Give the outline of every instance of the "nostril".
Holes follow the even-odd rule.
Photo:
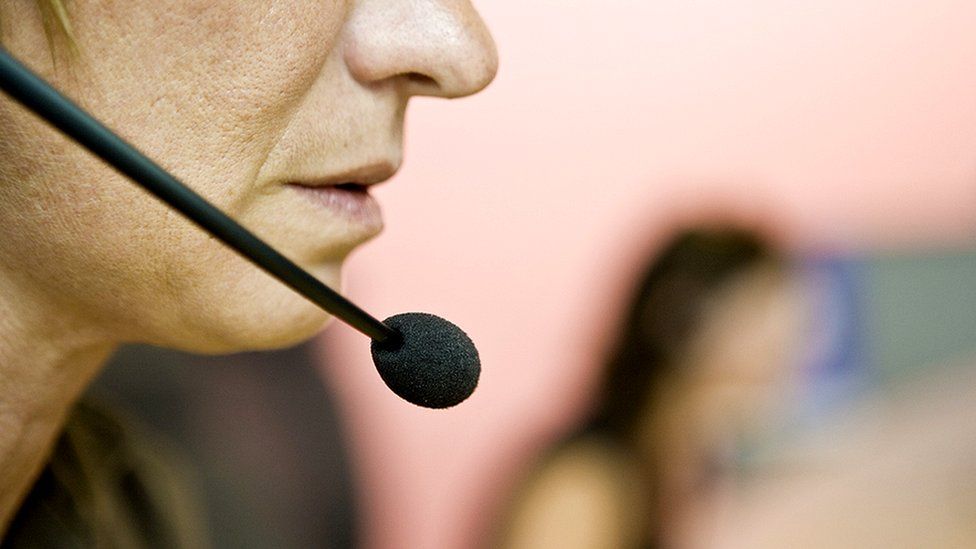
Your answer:
[[[406,79],[412,84],[428,87],[437,87],[438,83],[435,79],[423,74],[416,72],[410,72],[405,75]]]

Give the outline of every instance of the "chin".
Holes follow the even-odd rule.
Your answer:
[[[202,306],[185,308],[195,313],[181,315],[183,319],[178,328],[169,332],[174,335],[154,344],[200,354],[226,354],[239,352],[273,350],[297,345],[319,334],[332,319],[331,315],[291,289],[261,272],[255,271],[255,276],[246,281],[236,281],[236,291],[218,298],[199,296],[198,303],[209,303]],[[335,265],[328,268],[313,269],[312,274],[332,288],[339,288],[339,267]]]
[[[190,342],[184,341],[177,345],[181,350],[202,354],[226,354],[242,352],[275,350],[296,345],[310,339],[320,333],[332,320],[332,316],[310,303],[308,305],[290,309],[286,312],[279,310],[274,314],[255,317],[253,321],[240,321],[236,319],[216,319],[217,324],[201,329]]]

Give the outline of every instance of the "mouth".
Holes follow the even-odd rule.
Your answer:
[[[325,177],[305,177],[287,182],[286,186],[294,190],[315,206],[326,211],[331,218],[342,221],[355,232],[371,236],[379,233],[383,227],[382,214],[378,203],[370,193],[370,188],[391,178],[396,173],[396,165],[389,163],[380,163],[368,165]]]
[[[348,182],[331,185],[316,186],[299,183],[287,183],[288,187],[292,188],[314,205],[325,210],[334,218],[369,232],[378,232],[383,228],[382,214],[378,203],[370,194],[367,186],[359,183]]]

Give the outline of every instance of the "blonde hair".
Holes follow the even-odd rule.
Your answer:
[[[143,432],[132,417],[121,420],[98,406],[84,400],[75,406],[55,447],[49,462],[13,519],[4,540],[4,547],[64,546],[77,544],[98,549],[147,549],[156,547],[205,548],[210,546],[203,510],[200,506],[192,471],[166,443]]]
[[[77,45],[68,14],[63,1],[61,0],[36,0],[41,14],[45,33],[52,52],[52,56],[59,38],[63,39],[71,53],[77,53]]]

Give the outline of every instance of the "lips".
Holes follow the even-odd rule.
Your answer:
[[[288,181],[285,186],[291,188],[317,207],[324,209],[331,218],[344,221],[351,230],[371,236],[379,232],[383,228],[382,214],[378,203],[370,194],[370,187],[389,179],[396,171],[396,164],[383,162],[359,167],[323,177],[311,177]]]
[[[348,189],[359,187],[365,188],[386,181],[394,175],[397,169],[397,164],[390,162],[376,162],[378,163],[367,164],[333,174],[318,177],[314,176],[297,178],[289,183],[307,187],[342,187]]]
[[[369,193],[366,187],[358,184],[350,183],[336,185],[313,187],[300,184],[288,184],[313,203],[328,210],[331,214],[353,224],[368,228],[382,229],[382,214],[378,203]]]

